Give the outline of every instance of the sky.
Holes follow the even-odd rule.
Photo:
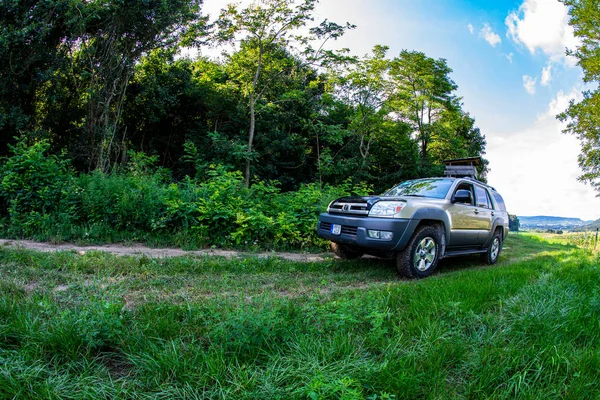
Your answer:
[[[568,22],[567,8],[556,0],[321,0],[315,11],[315,23],[328,19],[341,24],[347,22],[357,25],[356,29],[349,32],[330,46],[338,48],[348,48],[356,55],[366,55],[376,44],[389,45],[389,56],[394,57],[404,49],[422,51],[429,57],[446,59],[453,71],[450,76],[458,86],[457,95],[462,98],[464,110],[471,114],[487,141],[485,158],[491,163],[487,181],[504,197],[509,213],[521,216],[546,215],[596,220],[600,218],[600,199],[591,187],[576,180],[581,173],[577,163],[580,147],[577,137],[561,133],[565,126],[554,117],[566,109],[570,100],[579,100],[583,89],[582,72],[573,58],[565,55],[566,48],[574,49],[578,43]],[[205,0],[203,10],[214,19],[229,0]],[[242,0],[241,5],[248,4],[250,0]]]

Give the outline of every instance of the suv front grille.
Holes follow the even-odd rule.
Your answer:
[[[330,206],[329,211],[331,213],[347,214],[363,216],[367,216],[369,212],[367,203],[352,203],[340,202],[336,202]]]
[[[341,233],[351,235],[356,236],[358,228],[356,227],[342,225]]]
[[[320,222],[320,229],[327,230],[327,231],[331,231],[331,225],[333,224],[326,222]]]

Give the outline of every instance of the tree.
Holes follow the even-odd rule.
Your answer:
[[[38,129],[42,131],[45,127],[39,123],[39,107],[47,102],[46,96],[58,71],[66,66],[68,53],[62,43],[70,35],[69,22],[73,8],[70,1],[65,0],[45,1],[24,0],[20,1],[0,1],[0,136],[2,143],[1,153],[8,151],[6,144],[11,142],[13,137]]]
[[[126,89],[135,65],[141,57],[156,48],[172,48],[190,36],[201,36],[204,20],[199,13],[202,0],[118,0],[112,1],[51,0],[47,1],[18,1],[0,2],[0,129],[4,132],[14,134],[34,130],[44,131],[60,140],[66,133],[80,165],[85,158],[88,169],[99,168],[105,170],[120,156],[117,141],[125,143],[126,129],[120,128]]]
[[[294,32],[306,26],[313,18],[312,13],[318,0],[301,0],[297,5],[295,0],[257,0],[246,8],[241,10],[236,5],[230,5],[222,11],[217,22],[219,41],[230,42],[240,35],[250,58],[245,70],[238,75],[248,102],[249,116],[248,141],[245,171],[245,185],[249,186],[253,148],[256,125],[256,105],[277,76],[285,71],[286,66],[282,65],[269,71],[265,69],[265,60],[269,55],[288,48]],[[310,30],[312,36],[327,39],[331,37],[336,38],[340,36],[345,28],[335,24],[324,22],[318,27]],[[310,47],[304,50],[304,54],[310,54],[311,60],[320,58]],[[295,36],[299,43],[305,45],[309,42],[309,37]]]
[[[583,91],[583,100],[576,102],[572,100],[566,111],[558,115],[559,120],[568,123],[563,132],[575,135],[581,143],[581,153],[578,158],[578,163],[584,174],[579,176],[579,180],[588,183],[600,194],[600,89],[598,85],[600,81],[600,12],[597,1],[591,0],[563,0],[564,4],[569,6],[570,24],[574,29],[575,36],[581,40],[581,44],[574,50],[568,50],[567,54],[574,56],[578,60],[578,64],[584,71],[583,81],[587,83],[594,83],[595,89]]]
[[[410,125],[419,143],[421,158],[421,165],[425,167],[429,156],[429,148],[436,129],[440,129],[439,122],[445,112],[456,110],[459,101],[454,94],[457,86],[448,75],[452,72],[444,59],[435,60],[420,52],[403,50],[398,57],[391,61],[390,77],[394,86],[393,101],[390,109],[402,120]]]
[[[479,128],[475,126],[475,120],[462,110],[460,105],[456,104],[454,108],[443,112],[439,120],[434,125],[428,152],[429,152],[432,162],[441,166],[444,160],[471,157],[477,157],[485,154],[486,141]],[[483,164],[479,169],[479,176],[484,182],[488,167],[488,160],[483,159]]]
[[[304,0],[300,5],[294,6],[294,0],[261,0],[240,11],[235,5],[230,5],[222,11],[217,23],[221,40],[230,41],[234,39],[239,32],[245,35],[245,43],[249,47],[248,52],[252,52],[251,61],[245,71],[240,71],[240,79],[243,83],[243,92],[248,98],[248,103],[250,118],[245,173],[245,186],[249,187],[251,161],[256,123],[256,102],[260,99],[270,82],[269,76],[265,78],[263,67],[265,56],[287,45],[291,32],[306,25],[312,18],[311,14],[317,0]],[[276,76],[278,71],[273,71]]]
[[[519,218],[515,215],[513,215],[509,214],[509,227],[510,231],[514,232],[518,232],[520,227],[520,222]]]
[[[150,0],[136,0],[132,1],[115,1],[107,3],[98,1],[84,2],[78,5],[80,16],[75,30],[77,34],[70,45],[75,49],[74,59],[80,69],[87,112],[84,131],[89,147],[90,169],[95,168],[106,170],[123,154],[117,143],[125,140],[126,132],[119,129],[127,87],[135,65],[142,56],[157,48],[165,49],[178,45],[190,29],[197,34],[203,22],[199,15],[201,0],[176,0],[172,1]]]
[[[354,59],[347,68],[347,72],[343,72],[337,78],[337,94],[354,110],[348,129],[359,142],[358,150],[362,159],[357,172],[361,172],[366,166],[373,142],[386,132],[386,123],[391,121],[387,118],[388,110],[386,106],[390,92],[389,83],[386,78],[389,68],[389,60],[385,59],[388,47],[379,45],[374,47],[372,56],[366,56],[361,59]]]

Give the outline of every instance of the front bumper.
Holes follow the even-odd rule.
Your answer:
[[[337,215],[326,213],[321,213],[317,227],[318,235],[323,238],[339,243],[357,246],[368,249],[384,250],[389,251],[400,251],[406,246],[414,228],[414,221],[407,219],[375,218],[376,217],[357,217]],[[368,236],[367,230],[373,230],[394,232],[392,240],[373,239]],[[335,236],[331,231],[332,224],[341,225],[341,233]]]

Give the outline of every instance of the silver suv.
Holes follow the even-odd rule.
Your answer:
[[[344,259],[358,258],[365,254],[396,259],[397,268],[402,275],[412,278],[426,277],[433,273],[440,259],[460,255],[479,254],[486,263],[495,264],[502,249],[502,245],[509,232],[509,218],[503,199],[494,188],[472,178],[428,178],[403,182],[380,196],[358,197],[343,197],[331,202],[326,213],[321,214],[318,223],[318,235],[331,241],[331,247],[335,254]]]

